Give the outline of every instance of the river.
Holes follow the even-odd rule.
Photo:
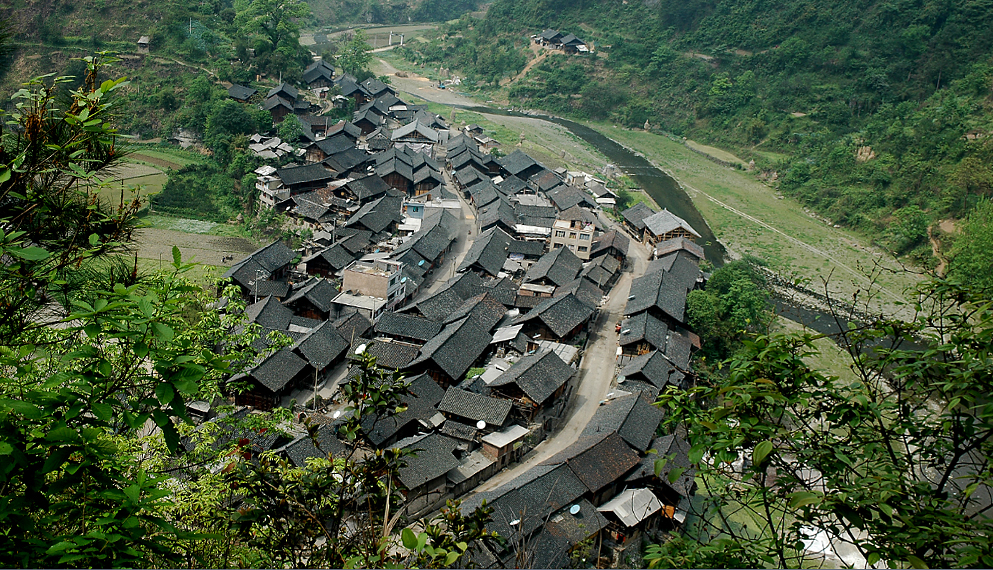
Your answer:
[[[700,244],[704,248],[707,259],[717,267],[723,265],[726,252],[703,217],[695,207],[689,197],[676,180],[653,165],[645,158],[589,127],[566,119],[545,115],[527,114],[495,108],[476,106],[458,106],[463,109],[484,114],[537,118],[561,125],[592,146],[635,182],[641,188],[659,205],[685,220],[701,235]]]

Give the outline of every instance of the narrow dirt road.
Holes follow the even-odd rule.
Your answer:
[[[565,425],[531,451],[523,462],[508,467],[476,488],[473,493],[492,490],[512,480],[576,442],[582,432],[611,388],[614,376],[618,336],[613,325],[623,314],[630,288],[632,279],[643,275],[648,263],[648,251],[642,244],[632,241],[629,251],[631,271],[623,273],[611,291],[608,303],[602,308],[592,328],[591,339],[578,371],[578,384],[568,411]]]

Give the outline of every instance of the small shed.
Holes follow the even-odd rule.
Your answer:
[[[150,36],[144,35],[139,38],[137,45],[139,54],[149,54]]]

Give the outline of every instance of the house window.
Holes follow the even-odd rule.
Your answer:
[[[591,236],[589,235],[591,234],[581,233],[579,237],[580,240],[583,241],[589,241]]]
[[[575,250],[575,246],[572,244],[568,244],[569,249],[571,250]]]
[[[586,246],[579,246],[577,251],[584,252],[588,251],[588,247]]]
[[[572,239],[576,239],[577,235],[576,232],[569,232],[569,238]]]
[[[565,231],[560,230],[556,230],[555,235],[555,237],[565,237],[566,233]]]
[[[564,245],[561,243],[556,243],[552,244],[553,249],[561,248]]]

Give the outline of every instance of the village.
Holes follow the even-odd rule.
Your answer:
[[[686,294],[704,284],[698,233],[683,220],[666,210],[656,212],[642,201],[611,218],[617,196],[595,174],[548,169],[519,149],[498,158],[489,152],[496,144],[476,125],[453,126],[424,106],[405,103],[390,86],[375,78],[360,83],[317,60],[303,76],[317,98],[335,86],[358,106],[351,121],[333,123],[309,114],[312,107],[295,87],[281,83],[262,99],[252,90],[232,84],[228,95],[247,104],[261,104],[278,121],[295,114],[306,128],[300,142],[254,138],[253,150],[266,159],[294,154],[302,164],[257,168],[260,207],[284,213],[310,236],[297,251],[278,240],[235,262],[223,277],[238,287],[245,302],[244,318],[260,327],[259,358],[228,382],[248,387],[234,398],[235,415],[284,407],[298,420],[321,425],[319,448],[301,425],[286,427],[293,437],[248,433],[254,452],[273,451],[296,465],[346,449],[336,434],[349,408],[339,388],[349,380],[361,355],[374,356],[377,367],[403,373],[409,390],[402,412],[363,421],[363,437],[370,448],[416,450],[400,473],[409,518],[427,516],[453,499],[463,499],[463,510],[486,503],[495,509],[490,527],[508,540],[500,551],[474,546],[473,560],[486,568],[519,564],[524,543],[531,567],[563,567],[579,544],[597,543],[598,552],[617,563],[635,556],[642,541],[678,527],[686,517],[695,485],[685,440],[660,430],[664,412],[651,404],[662,390],[687,388],[695,381],[689,360],[701,343],[686,323]],[[217,402],[198,402],[190,407],[201,423],[215,422]],[[288,339],[273,347],[274,330]],[[221,298],[215,309],[229,311],[227,299]]]

